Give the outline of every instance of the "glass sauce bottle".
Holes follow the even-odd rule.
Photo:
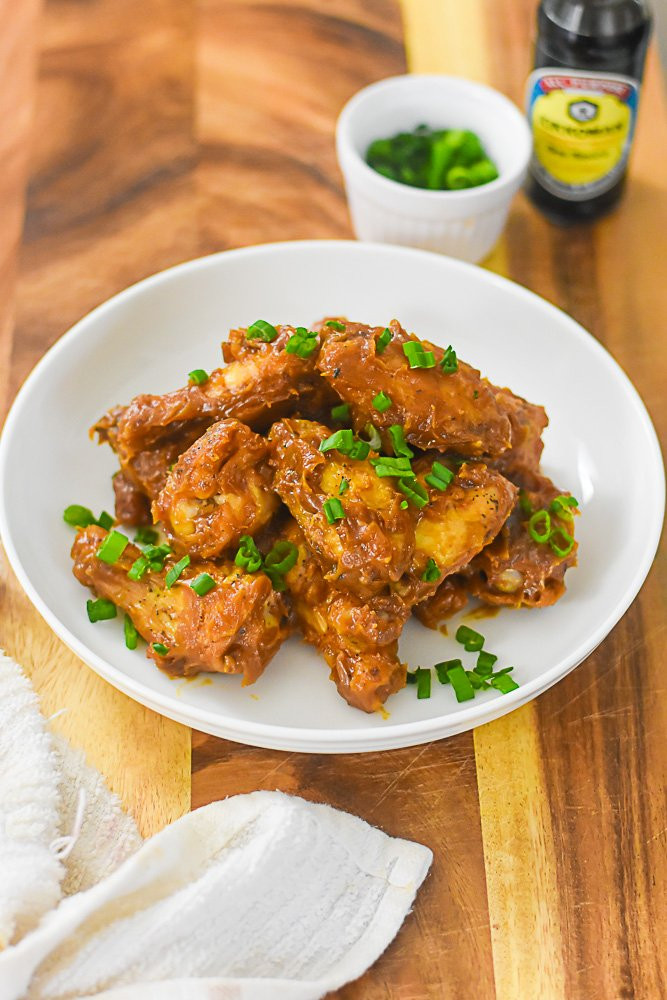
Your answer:
[[[538,10],[534,70],[528,81],[526,98],[527,112],[535,140],[527,193],[547,217],[562,224],[591,220],[610,210],[622,195],[636,118],[639,92],[652,18],[644,0],[542,0]]]

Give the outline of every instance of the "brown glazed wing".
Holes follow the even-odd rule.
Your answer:
[[[297,564],[286,574],[286,581],[297,620],[305,637],[324,657],[331,669],[331,675],[341,696],[353,707],[369,712],[379,710],[390,694],[405,686],[407,667],[398,659],[398,640],[410,609],[396,598],[375,596],[363,599],[325,579],[318,563],[312,555],[298,526],[292,522],[283,536],[297,546],[299,553]]]
[[[362,596],[378,592],[390,582],[397,581],[409,566],[414,546],[414,529],[410,513],[400,507],[404,498],[389,480],[379,478],[368,461],[352,460],[334,450],[321,453],[318,445],[332,433],[325,425],[298,419],[287,419],[274,424],[269,435],[273,447],[272,464],[275,470],[274,487],[303,531],[309,547],[320,563],[327,580],[338,581],[347,588]],[[324,510],[325,502],[331,499],[339,501],[344,511],[344,518],[329,523]],[[339,493],[344,480],[348,486]]]
[[[168,535],[178,549],[203,558],[213,558],[230,546],[237,545],[241,534],[253,535],[267,524],[279,506],[279,499],[271,488],[272,473],[268,463],[269,445],[267,441],[236,420],[225,420],[213,424],[179,459],[169,474],[166,485],[152,505],[154,519],[162,522]]]
[[[453,450],[464,456],[499,455],[511,445],[511,428],[509,418],[498,405],[493,390],[474,368],[459,361],[457,372],[447,375],[438,366],[444,355],[442,349],[408,335],[394,319],[388,326],[394,336],[382,353],[377,352],[376,343],[384,328],[346,322],[344,332],[322,327],[323,344],[316,364],[336,393],[351,406],[355,427],[360,431],[369,421],[385,432],[392,424],[401,424],[408,441],[423,449]],[[435,355],[436,367],[411,369],[402,346],[410,341],[421,344]],[[381,391],[389,396],[392,406],[380,413],[373,405],[373,400]]]
[[[117,563],[109,565],[95,556],[108,533],[96,526],[91,526],[78,533],[72,548],[73,572],[79,581],[127,612],[138,631],[149,644],[147,654],[161,667],[174,675],[191,676],[203,671],[244,675],[244,684],[255,682],[288,634],[286,604],[263,573],[248,575],[232,564],[204,562],[191,564],[171,588],[166,587],[166,571],[146,573],[140,581],[133,581],[126,574],[142,551],[129,543]],[[216,581],[216,587],[200,598],[187,583],[201,572],[209,573]],[[161,643],[169,650],[163,657],[152,648],[152,643]]]
[[[534,475],[538,473],[543,446],[542,434],[548,423],[548,418],[544,407],[529,402],[513,393],[509,389],[492,386],[498,405],[508,417],[511,425],[511,447],[494,461],[494,466],[511,479],[522,474]]]

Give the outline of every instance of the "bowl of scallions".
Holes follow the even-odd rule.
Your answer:
[[[338,119],[336,138],[338,158],[343,173],[353,225],[359,240],[395,243],[433,250],[476,263],[488,255],[503,230],[512,198],[524,180],[531,153],[531,133],[523,115],[511,101],[494,89],[465,79],[439,75],[407,75],[382,80],[359,91],[344,107]]]

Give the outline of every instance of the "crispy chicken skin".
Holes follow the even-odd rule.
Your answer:
[[[511,445],[511,421],[498,405],[492,388],[475,369],[460,361],[456,373],[445,375],[439,366],[444,354],[442,349],[408,335],[394,319],[389,326],[394,338],[380,355],[376,350],[376,342],[384,328],[346,322],[344,332],[322,326],[323,343],[317,363],[318,368],[341,398],[351,406],[355,428],[360,431],[370,420],[383,432],[394,424],[401,424],[408,441],[422,449],[453,450],[464,456],[499,455]],[[436,368],[410,368],[402,346],[409,341],[420,343],[435,355]],[[380,414],[373,406],[373,398],[382,391],[389,395],[392,405]]]
[[[279,499],[271,488],[272,473],[268,463],[269,443],[237,420],[224,420],[214,424],[178,459],[152,508],[155,521],[162,522],[169,537],[180,551],[204,558],[213,558],[231,546],[236,546],[242,534],[253,535],[267,524],[279,506]]]
[[[378,710],[390,695],[405,685],[407,668],[398,658],[398,640],[410,609],[397,598],[378,596],[363,599],[325,579],[318,563],[312,555],[298,526],[293,521],[283,535],[299,549],[297,565],[286,575],[286,582],[296,616],[305,638],[319,650],[331,668],[331,676],[341,696],[352,706],[369,713]]]
[[[274,424],[269,435],[273,447],[271,461],[275,470],[274,487],[299,525],[327,580],[336,581],[361,596],[377,593],[388,583],[397,581],[409,567],[414,547],[414,528],[411,514],[400,507],[404,498],[389,479],[378,477],[369,462],[349,459],[335,450],[320,453],[318,445],[333,432],[324,425],[300,419],[287,419]],[[325,514],[324,504],[330,498],[340,499],[345,517],[330,524]],[[343,478],[348,484],[344,494],[339,493]]]
[[[244,675],[243,684],[250,684],[256,680],[288,634],[286,604],[263,573],[248,575],[231,563],[193,562],[170,589],[165,586],[166,571],[148,572],[139,582],[128,579],[127,572],[142,552],[130,543],[117,562],[110,566],[95,555],[108,533],[96,526],[91,526],[77,533],[72,549],[74,575],[84,585],[92,588],[97,595],[110,600],[129,615],[138,631],[149,644],[147,654],[161,667],[173,675],[190,676],[203,671]],[[187,583],[201,572],[207,572],[216,580],[217,586],[200,598]],[[162,657],[149,645],[155,642],[165,645],[169,652]]]
[[[133,526],[149,525],[152,521],[150,501],[147,495],[138,487],[122,472],[118,471],[112,478],[112,482],[115,500],[115,508],[116,518],[122,525]]]
[[[436,590],[440,581],[462,569],[498,534],[514,507],[518,492],[517,488],[499,473],[478,462],[463,463],[446,490],[442,491],[429,485],[424,478],[431,469],[434,457],[446,464],[444,457],[431,455],[422,457],[413,463],[414,470],[429,496],[429,504],[416,513],[415,542],[414,555],[408,572],[396,589],[410,605],[422,601]],[[440,572],[439,578],[434,581],[423,581],[423,574],[430,558],[434,561]]]

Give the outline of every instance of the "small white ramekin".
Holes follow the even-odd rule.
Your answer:
[[[523,182],[530,158],[532,142],[530,130],[524,116],[509,99],[485,85],[448,75],[408,75],[384,79],[361,90],[345,105],[338,119],[336,134],[337,154],[344,178],[353,226],[359,240],[394,243],[428,249],[476,263],[490,253],[504,226],[512,198]],[[458,191],[432,191],[412,187],[388,179],[368,166],[364,157],[371,141],[413,129],[423,123],[435,128],[469,129],[477,134],[497,167],[500,177],[486,185]]]

